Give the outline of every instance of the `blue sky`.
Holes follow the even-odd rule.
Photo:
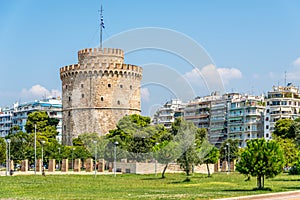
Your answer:
[[[16,101],[30,101],[50,94],[59,94],[61,90],[61,82],[59,76],[59,68],[77,62],[77,51],[84,48],[99,46],[99,14],[100,4],[103,4],[105,28],[103,38],[105,40],[119,33],[137,28],[150,27],[156,27],[170,29],[187,36],[199,44],[209,55],[223,80],[225,91],[229,92],[234,91],[246,93],[260,94],[269,91],[273,85],[284,84],[284,72],[287,71],[287,81],[293,82],[295,86],[300,86],[300,2],[296,0],[283,1],[285,0],[245,1],[189,0],[185,1],[173,0],[130,1],[100,0],[79,1],[69,0],[58,1],[18,0],[0,0],[0,70],[1,74],[0,95],[0,107],[9,106]],[[183,77],[187,78],[194,89],[194,95],[205,95],[211,92],[201,85],[191,66],[185,61],[167,52],[144,50],[144,51],[129,53],[126,58],[126,62],[144,66],[154,63],[173,69]],[[143,114],[150,114],[151,106],[158,105],[175,96],[154,85],[144,84],[143,89]],[[207,77],[211,80],[215,77]]]

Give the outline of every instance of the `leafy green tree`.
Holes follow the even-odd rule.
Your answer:
[[[74,141],[73,139],[73,145],[76,146],[82,146],[86,148],[93,156],[94,158],[95,147],[96,149],[97,158],[104,158],[105,152],[105,148],[109,141],[105,136],[100,136],[96,133],[84,133],[86,134],[81,134],[78,139],[79,140]]]
[[[141,161],[147,158],[150,158],[153,146],[157,143],[170,139],[170,135],[164,127],[160,125],[150,125],[151,121],[149,117],[146,117],[138,115],[129,115],[124,117],[119,121],[117,125],[117,129],[111,130],[107,137],[112,144],[108,145],[107,151],[113,150],[113,143],[117,141],[119,143],[118,147],[127,152],[128,158],[132,160]],[[108,151],[107,157],[110,153]]]
[[[165,164],[165,166],[162,173],[162,178],[165,178],[165,173],[169,163],[175,161],[180,155],[181,150],[178,142],[172,141],[168,141],[166,140],[161,143],[159,143],[153,147],[155,158],[159,163],[164,164]]]
[[[172,125],[171,133],[175,135],[174,137],[174,141],[178,143],[181,148],[181,152],[182,152],[181,156],[177,159],[177,163],[179,164],[181,168],[183,168],[186,174],[186,181],[190,181],[190,174],[193,169],[193,166],[195,166],[201,163],[201,158],[199,152],[199,148],[201,147],[202,143],[204,140],[202,137],[207,134],[203,134],[203,130],[198,130],[197,128],[192,122],[184,120],[183,118],[177,118],[173,124]]]
[[[34,133],[35,131],[35,124],[36,126],[36,131],[39,132],[39,135],[46,136],[44,137],[51,139],[49,138],[55,139],[58,133],[56,130],[57,120],[53,119],[51,119],[45,111],[37,111],[28,115],[27,121],[26,122],[25,129],[27,133]]]
[[[280,145],[283,151],[286,166],[293,167],[296,162],[298,158],[298,155],[299,151],[295,143],[295,141],[294,139],[286,138],[284,139],[280,137],[275,137],[275,141]]]
[[[294,123],[292,119],[280,119],[277,121],[276,122],[274,127],[275,129],[273,133],[275,135],[282,138],[295,138],[295,134],[292,127],[293,123]]]
[[[5,162],[6,158],[6,146],[4,138],[0,138],[0,163],[1,163]]]
[[[284,156],[282,150],[280,146],[277,142],[273,140],[267,141],[263,138],[258,139],[253,139],[248,141],[246,147],[242,153],[240,159],[236,165],[236,170],[243,174],[252,176],[257,177],[257,188],[260,189],[264,188],[264,177],[269,178],[275,177],[277,175],[282,171],[284,164]]]
[[[210,177],[211,176],[209,166],[209,164],[213,164],[217,163],[220,155],[219,150],[219,149],[211,145],[211,149],[205,157],[204,156],[203,162],[206,164],[208,173],[208,177]]]
[[[219,152],[220,150],[220,159],[223,160],[227,160],[228,158],[228,147],[229,149],[229,156],[231,160],[233,159],[237,159],[239,156],[239,151],[238,140],[228,139],[222,143]],[[228,143],[229,145],[229,146],[227,145]]]

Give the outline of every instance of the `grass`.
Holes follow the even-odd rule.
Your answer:
[[[185,174],[167,174],[167,178],[162,179],[158,176],[150,175],[141,175],[123,174],[113,178],[113,175],[97,175],[97,177],[90,175],[59,175],[35,176],[31,175],[25,176],[0,177],[0,198],[3,199],[208,199],[237,196],[296,190],[300,188],[299,184],[300,176],[290,176],[285,174],[280,175],[273,179],[266,179],[265,184],[266,190],[254,190],[257,180],[253,178],[249,181],[244,181],[245,177],[237,173],[232,173],[229,175],[222,173],[218,173],[208,178],[206,175],[198,174],[193,175],[190,182],[184,182],[185,178]]]

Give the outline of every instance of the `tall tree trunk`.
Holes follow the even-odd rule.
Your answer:
[[[162,178],[165,178],[165,172],[168,166],[168,163],[167,163],[164,168],[162,174]]]
[[[264,174],[262,177],[262,188],[264,188]]]
[[[261,175],[258,175],[257,178],[257,188],[260,189],[262,188]]]
[[[210,176],[210,171],[208,163],[206,163],[208,175],[209,178]]]

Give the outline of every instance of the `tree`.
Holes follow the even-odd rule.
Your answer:
[[[4,138],[0,138],[0,163],[1,163],[5,162],[6,158],[6,146]]]
[[[219,150],[219,149],[211,145],[212,147],[208,154],[204,157],[204,161],[202,161],[206,164],[208,173],[208,177],[210,177],[211,176],[209,166],[208,164],[213,164],[217,163],[220,155]]]
[[[180,147],[178,142],[172,141],[167,141],[167,140],[160,143],[158,144],[153,147],[154,154],[157,161],[162,164],[165,164],[165,166],[162,173],[162,178],[165,178],[165,173],[169,163],[176,160],[180,155]]]
[[[107,136],[111,143],[107,147],[107,151],[111,150],[113,147],[113,143],[117,141],[119,143],[118,147],[123,150],[123,156],[125,150],[129,159],[137,161],[141,161],[151,157],[152,148],[156,143],[160,143],[165,140],[170,140],[171,136],[168,132],[163,126],[159,125],[150,125],[151,121],[149,117],[146,117],[134,114],[135,115],[130,115],[126,116],[119,120],[117,125],[117,129],[111,130]],[[109,151],[106,157],[110,156]]]
[[[199,149],[205,139],[202,137],[206,135],[207,134],[203,134],[203,129],[199,130],[197,128],[192,122],[188,121],[186,121],[182,118],[177,118],[173,124],[172,125],[171,133],[175,135],[174,137],[174,141],[178,143],[181,148],[181,156],[177,159],[177,163],[179,164],[181,168],[183,168],[186,174],[186,181],[190,181],[190,174],[193,169],[193,166],[197,165],[201,163],[201,158],[199,153]]]
[[[295,141],[294,139],[286,138],[284,139],[280,137],[275,137],[275,141],[280,145],[283,151],[286,166],[293,167],[296,162],[298,158],[298,155],[299,151],[295,143]]]
[[[27,133],[34,133],[35,131],[35,124],[36,126],[36,131],[39,132],[39,135],[42,135],[50,139],[51,138],[56,139],[56,137],[58,133],[56,130],[57,120],[53,119],[51,119],[45,111],[37,111],[29,114],[26,122],[25,129]]]
[[[284,164],[284,158],[282,150],[280,146],[277,142],[273,140],[267,141],[263,138],[258,139],[253,139],[248,141],[246,147],[241,154],[241,158],[236,165],[236,170],[243,174],[252,176],[257,177],[257,188],[260,189],[264,188],[264,177],[269,178],[275,177],[277,175],[282,171]]]
[[[229,155],[230,159],[234,159],[238,158],[239,154],[238,140],[228,139],[226,140],[221,144],[220,151],[220,159],[223,160],[227,160],[228,156],[228,147],[229,149]],[[228,142],[229,146],[227,144]]]
[[[282,138],[295,138],[295,132],[294,134],[293,128],[291,128],[293,124],[293,120],[291,119],[278,119],[280,120],[276,121],[274,128],[275,129],[273,133],[275,135]]]

